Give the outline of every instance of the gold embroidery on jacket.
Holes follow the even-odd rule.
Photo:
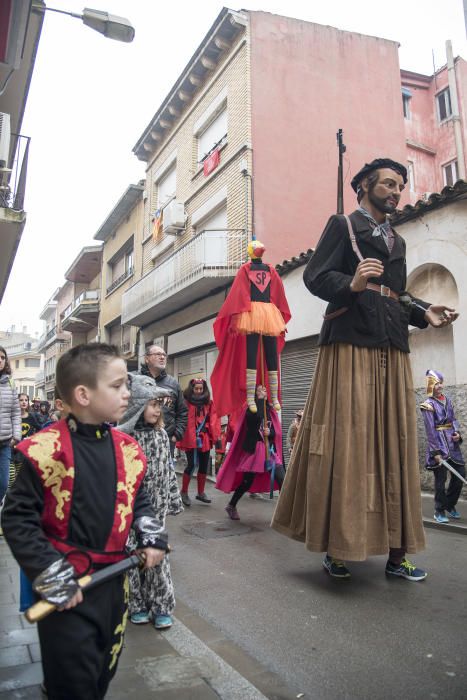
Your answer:
[[[111,659],[109,669],[110,670],[115,666],[122,648],[123,644],[128,615],[129,595],[129,583],[128,576],[125,575],[123,584],[125,609],[121,623],[115,628],[114,633],[115,636],[120,635],[118,640],[113,645],[110,651]]]
[[[125,530],[127,516],[133,513],[133,502],[136,483],[138,477],[144,468],[144,464],[138,455],[139,450],[136,444],[124,444],[122,441],[121,446],[126,475],[126,479],[125,483],[120,481],[117,485],[117,492],[124,491],[127,495],[127,504],[120,503],[117,510],[121,517],[121,521],[118,532],[122,532]]]
[[[44,487],[50,489],[57,502],[55,513],[56,517],[60,520],[64,519],[63,505],[71,499],[70,491],[62,488],[62,483],[64,478],[69,477],[73,478],[75,471],[73,466],[66,468],[63,462],[54,458],[53,454],[61,449],[60,436],[59,431],[51,429],[51,430],[38,433],[33,437],[27,451],[28,455],[37,463],[42,475]]]

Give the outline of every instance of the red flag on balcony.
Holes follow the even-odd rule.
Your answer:
[[[152,220],[153,224],[152,240],[155,242],[160,236],[162,232],[163,218],[163,211],[161,208],[156,211]]]
[[[218,148],[217,148],[204,160],[203,167],[204,176],[207,176],[218,167],[220,160],[220,152]]]

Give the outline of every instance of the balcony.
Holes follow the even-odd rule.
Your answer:
[[[62,321],[62,326],[65,330],[76,333],[79,332],[87,332],[92,328],[96,328],[98,323],[100,290],[95,290],[88,290],[84,291],[65,309]]]
[[[55,326],[46,333],[41,336],[38,342],[37,351],[42,352],[50,345],[55,342],[63,343],[67,343],[69,340],[69,335],[61,330],[59,330],[57,326]]]
[[[206,230],[199,233],[124,293],[122,297],[122,324],[127,324],[143,326],[176,311],[189,303],[201,299],[214,290],[229,283],[246,259],[247,235],[243,229],[230,230]]]
[[[0,302],[3,296],[16,253],[26,221],[26,213],[24,209],[24,203],[28,161],[29,145],[30,137],[12,134],[12,146],[15,145],[12,160],[8,167],[0,168],[0,237],[2,248],[2,254],[0,258]]]

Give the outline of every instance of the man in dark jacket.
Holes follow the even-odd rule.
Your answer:
[[[406,290],[405,242],[392,227],[387,217],[395,211],[407,178],[406,167],[387,158],[376,160],[362,168],[352,181],[359,206],[349,217],[332,216],[304,273],[304,282],[311,293],[329,302],[320,336],[320,352],[313,383],[304,412],[303,428],[298,435],[272,524],[275,529],[292,538],[304,541],[309,550],[327,553],[322,565],[331,576],[344,579],[350,576],[344,560],[365,560],[368,556],[387,554],[386,574],[412,581],[422,581],[427,573],[411,564],[405,555],[424,548],[424,533],[422,524],[415,401],[409,356],[408,326],[441,328],[449,324],[458,317],[453,309],[413,298]]]
[[[165,401],[163,405],[163,409],[165,429],[169,437],[172,457],[174,453],[175,443],[183,437],[187,424],[188,411],[180,385],[175,378],[166,373],[167,355],[162,347],[153,344],[146,349],[145,358],[145,363],[141,366],[140,373],[152,377],[158,386],[171,392],[172,397]]]

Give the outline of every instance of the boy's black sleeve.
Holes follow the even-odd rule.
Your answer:
[[[133,526],[136,536],[138,547],[142,548],[147,547],[151,547],[168,551],[168,536],[163,526],[157,518],[152,505],[148,494],[143,483],[139,489],[135,498]]]
[[[39,574],[56,561],[62,558],[61,554],[50,544],[43,531],[41,521],[41,516],[44,504],[42,484],[30,461],[24,458],[22,466],[11,489],[7,493],[2,513],[2,526],[5,538],[17,562],[31,581]]]

